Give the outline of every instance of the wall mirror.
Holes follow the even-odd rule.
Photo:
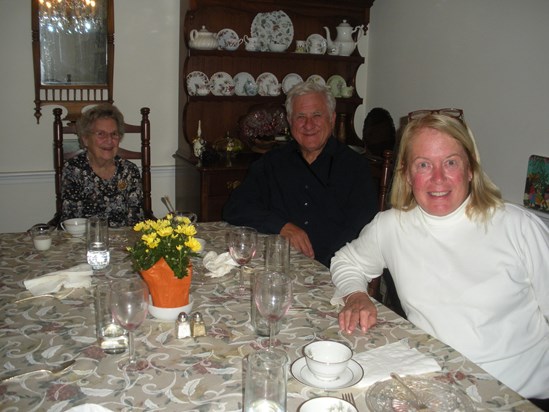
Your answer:
[[[112,92],[114,52],[114,17],[113,0],[32,0],[32,35],[35,93],[35,117],[39,123],[42,106],[49,105],[63,106],[67,110],[66,119],[71,121],[78,117],[83,107],[103,102],[113,102]]]

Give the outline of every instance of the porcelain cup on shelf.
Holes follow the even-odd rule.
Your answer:
[[[270,42],[269,45],[269,50],[273,52],[283,52],[287,49],[287,45],[279,43],[274,42]]]
[[[259,39],[256,37],[248,37],[246,34],[244,37],[245,49],[248,51],[257,51],[259,47]]]
[[[224,48],[226,49],[224,50],[232,51],[236,50],[242,44],[243,40],[244,39],[230,39],[228,40],[227,40]]]
[[[279,96],[281,92],[281,84],[271,84],[269,85],[268,86],[268,94],[271,96]]]
[[[353,86],[343,86],[341,92],[341,96],[345,98],[349,98],[352,97],[354,89]]]

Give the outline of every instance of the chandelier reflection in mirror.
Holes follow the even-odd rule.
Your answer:
[[[35,97],[35,117],[39,122],[42,106],[48,105],[63,106],[68,110],[65,119],[72,120],[79,116],[83,108],[89,105],[113,101],[114,21],[113,0],[32,0],[32,27]]]
[[[41,78],[42,84],[105,84],[107,80],[107,72],[106,49],[107,44],[106,29],[106,9],[101,1],[97,3],[92,0],[39,0],[40,6],[39,12],[41,49]]]

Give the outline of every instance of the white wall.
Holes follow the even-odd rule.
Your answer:
[[[54,215],[55,207],[53,172],[52,124],[52,107],[43,107],[40,124],[36,124],[33,107],[34,96],[32,62],[30,0],[0,0],[0,51],[1,55],[0,98],[1,103],[0,118],[0,140],[3,146],[0,155],[0,232],[25,230],[34,223],[47,221]],[[177,149],[178,121],[179,20],[180,0],[115,0],[115,52],[114,97],[115,103],[123,112],[128,123],[137,123],[140,118],[139,109],[144,106],[150,107],[152,158],[153,211],[159,214],[165,213],[164,207],[159,200],[165,193],[175,199],[175,171],[173,155]],[[138,144],[128,146],[138,148]]]
[[[356,115],[358,132],[366,111],[377,106],[386,107],[396,119],[415,109],[455,106],[463,108],[467,119],[476,135],[485,168],[509,200],[521,203],[529,154],[549,155],[546,120],[549,103],[549,47],[546,42],[549,37],[549,1],[540,0],[376,0],[372,10],[367,42],[361,42],[361,51],[368,54],[368,63],[360,69],[358,87],[366,96],[366,107]],[[54,212],[51,107],[44,108],[41,123],[37,126],[33,114],[34,100],[29,0],[0,0],[1,75],[0,80],[0,139],[2,145],[0,159],[0,232],[25,230],[33,223],[49,220]],[[179,16],[180,2],[176,0],[115,0],[115,101],[130,122],[137,122],[139,107],[151,107],[152,145],[153,208],[158,215],[165,211],[158,199],[165,193],[175,198],[174,162],[172,155],[177,148],[178,122]]]
[[[543,0],[376,0],[370,13],[367,110],[377,106],[386,108],[396,120],[413,110],[427,108],[456,107],[464,109],[466,119],[475,134],[484,166],[487,172],[501,189],[505,198],[516,203],[522,203],[528,159],[531,154],[549,156],[549,130],[547,119],[549,112],[549,24],[549,1]]]

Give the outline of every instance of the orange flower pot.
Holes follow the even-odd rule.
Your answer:
[[[163,257],[150,268],[140,272],[149,289],[152,299],[153,305],[157,307],[166,308],[172,308],[186,306],[189,302],[189,296],[192,277],[192,266],[189,265],[187,275],[181,279],[175,277],[174,273]]]

